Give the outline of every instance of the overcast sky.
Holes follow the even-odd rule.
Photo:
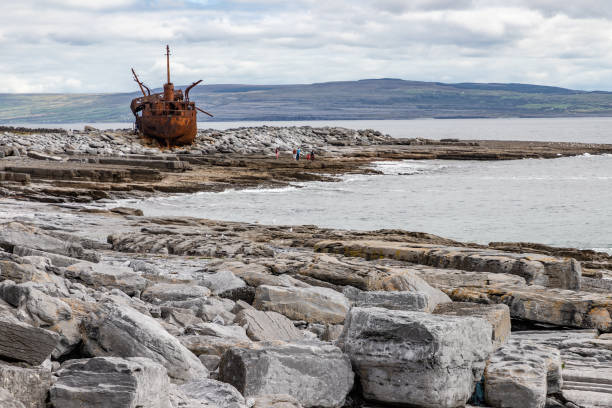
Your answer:
[[[207,83],[289,84],[390,77],[414,80],[449,82],[521,82],[591,90],[612,90],[612,10],[609,0],[371,0],[183,0],[0,0],[0,92],[113,92],[138,90],[129,73],[132,66],[149,86],[159,87],[165,80],[164,46],[170,43],[173,83],[185,85],[201,78]]]

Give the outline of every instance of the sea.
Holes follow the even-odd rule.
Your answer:
[[[382,172],[377,175],[345,175],[337,182],[314,182],[294,183],[287,187],[232,190],[216,193],[205,192],[141,200],[125,200],[119,204],[142,209],[147,216],[187,216],[268,224],[291,225],[312,224],[324,227],[365,230],[388,229],[393,228],[430,233],[466,242],[516,241],[541,243],[556,246],[594,249],[612,254],[612,155],[591,156],[583,155],[569,158],[495,161],[410,160],[372,163],[372,167]],[[357,129],[370,128],[401,138],[407,137],[506,140],[522,140],[594,143],[612,143],[612,118],[518,118],[514,119],[448,119],[361,121],[232,122],[202,122],[200,128],[226,129],[243,126],[340,126]],[[91,124],[100,128],[130,127],[117,124]],[[85,124],[72,124],[75,129]]]

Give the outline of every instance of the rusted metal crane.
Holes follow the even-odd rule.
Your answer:
[[[190,144],[194,141],[197,133],[197,110],[212,117],[213,115],[195,106],[195,103],[189,100],[189,91],[203,80],[196,81],[186,88],[184,93],[180,90],[175,90],[170,78],[170,63],[169,59],[170,53],[168,44],[166,48],[167,70],[167,81],[164,85],[162,93],[151,94],[150,89],[140,81],[132,67],[132,73],[144,96],[133,99],[131,103],[131,109],[135,117],[136,128],[139,133],[145,136],[152,137],[168,147]]]

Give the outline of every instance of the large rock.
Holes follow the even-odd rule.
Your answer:
[[[262,285],[257,288],[255,298],[254,305],[257,309],[278,312],[293,320],[304,320],[311,323],[342,323],[350,306],[349,302],[344,295],[331,289],[319,287],[300,288],[290,287],[283,287]]]
[[[540,345],[526,341],[512,341],[504,345],[491,356],[486,368],[484,387],[486,403],[492,407],[509,408],[529,407],[542,408],[546,405],[546,396],[560,391],[562,386],[561,371],[561,361],[559,351],[551,347]]]
[[[196,298],[205,298],[210,295],[210,291],[208,288],[192,284],[157,283],[143,290],[141,297],[144,300],[151,303],[161,303],[171,301],[182,301]]]
[[[0,285],[0,297],[13,306],[26,311],[29,316],[40,325],[52,325],[60,321],[69,320],[72,316],[72,311],[69,305],[65,302],[55,297],[46,294],[28,284],[16,284],[11,281],[3,281]]]
[[[341,407],[353,385],[353,374],[349,359],[335,346],[320,344],[282,344],[265,342],[254,348],[232,348],[222,358],[219,370],[220,379],[233,385],[246,397],[252,397],[269,394],[288,394],[295,398],[305,407]]]
[[[59,342],[59,336],[55,333],[23,323],[5,318],[0,318],[0,356],[6,359],[21,361],[34,365],[39,365],[52,355],[51,354]]]
[[[131,296],[135,295],[145,288],[147,281],[138,274],[128,267],[112,265],[104,263],[98,263],[82,262],[70,266],[65,269],[65,276],[68,278],[78,280],[89,286],[96,288],[104,287],[109,288],[116,288]]]
[[[509,308],[503,304],[495,304],[491,305],[466,302],[452,302],[438,305],[434,311],[434,314],[480,317],[488,321],[492,327],[492,339],[494,348],[496,349],[506,342],[511,330],[511,324]]]
[[[245,287],[246,283],[241,279],[235,276],[231,271],[227,270],[220,270],[219,272],[212,274],[204,275],[200,275],[199,277],[201,284],[209,288],[214,294],[218,294],[230,290]]]
[[[360,379],[364,398],[391,404],[402,404],[434,408],[463,406],[470,397],[484,370],[486,360],[492,351],[491,326],[486,320],[477,318],[433,315],[421,312],[400,311],[377,308],[353,308],[349,313],[342,333],[337,343],[349,356]]]
[[[42,366],[33,368],[26,368],[0,363],[0,388],[9,390],[13,398],[21,403],[27,408],[46,408],[46,402],[48,391],[53,381],[53,377],[50,369]]]
[[[102,304],[93,315],[84,322],[85,333],[84,348],[91,356],[147,357],[163,365],[167,370],[170,377],[180,380],[185,380],[208,375],[207,371],[198,358],[181,344],[176,338],[171,335],[154,319],[124,305],[119,305],[108,302]]]
[[[367,292],[358,292],[352,300],[354,306],[361,307],[377,307],[398,310],[417,311],[432,312],[435,306],[432,307],[431,297],[423,293],[404,291],[394,291],[390,292],[384,291],[371,291]]]
[[[401,270],[380,279],[376,282],[375,290],[394,291],[403,291],[414,292],[424,294],[428,297],[428,305],[431,310],[435,309],[437,304],[448,303],[452,300],[444,293],[440,290],[431,286],[414,272],[410,270]]]
[[[582,273],[580,264],[572,258],[558,258],[545,255],[530,253],[526,254],[506,252],[488,249],[461,247],[450,247],[438,245],[401,242],[377,241],[321,241],[315,245],[315,250],[322,252],[333,252],[351,256],[358,256],[377,259],[385,257],[412,263],[426,265],[441,268],[450,268],[471,271],[513,274],[525,278],[528,283],[558,288],[571,289],[580,289],[580,280]]]
[[[108,407],[117,408],[136,408],[140,407],[155,408],[167,408],[170,404],[168,396],[169,381],[164,367],[146,358],[138,358],[98,357],[93,359],[70,360],[64,364],[58,372],[58,381],[51,387],[50,394],[51,404],[56,408]]]
[[[268,341],[275,340],[290,341],[299,340],[303,338],[301,333],[287,317],[275,312],[265,312],[253,309],[243,309],[236,315],[235,322],[245,328],[247,334],[251,340],[258,341]]]

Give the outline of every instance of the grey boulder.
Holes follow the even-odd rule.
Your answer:
[[[180,380],[189,380],[196,377],[208,377],[208,372],[197,357],[187,349],[174,337],[167,332],[156,320],[137,311],[127,306],[106,302],[99,307],[95,314],[84,321],[85,336],[84,343],[84,350],[92,356],[147,357],[164,366],[167,370],[170,377]]]
[[[188,382],[177,387],[175,394],[181,397],[175,399],[180,399],[182,403],[181,407],[188,404],[195,406],[205,406],[224,408],[246,408],[246,402],[244,398],[236,388],[229,384],[211,379],[201,379]]]
[[[147,281],[130,268],[122,266],[112,265],[105,263],[99,263],[81,262],[65,268],[65,275],[67,278],[80,281],[86,285],[96,288],[104,287],[109,288],[116,288],[131,296],[141,292],[145,288]]]
[[[221,270],[213,274],[205,275],[199,277],[201,284],[209,288],[213,293],[213,294],[217,294],[234,289],[245,287],[246,283],[241,279],[235,276],[231,271],[227,270]]]
[[[354,298],[352,299],[354,306],[361,307],[377,307],[395,310],[417,311],[432,312],[433,310],[431,299],[432,298],[423,293],[407,291],[394,291],[390,292],[384,291],[366,291],[356,293]]]
[[[59,343],[59,335],[53,332],[32,326],[15,320],[4,318],[0,318],[0,356],[9,359],[26,362],[33,365],[39,365],[48,358]]]
[[[250,348],[232,348],[226,352],[222,358],[219,369],[219,380],[232,384],[246,397],[254,397],[272,394],[287,394],[295,398],[303,407],[341,407],[344,403],[346,396],[352,388],[354,376],[349,359],[336,346],[320,343],[271,343],[263,342]]]
[[[491,335],[491,325],[483,319],[468,317],[440,316],[419,312],[389,310],[380,308],[352,308],[347,317],[343,331],[337,343],[342,350],[348,354],[360,379],[364,397],[370,400],[393,404],[438,408],[463,406],[473,393],[476,384],[481,378],[488,357],[492,350]]]
[[[304,320],[311,323],[330,323],[334,324],[343,322],[350,305],[346,297],[342,294],[332,289],[320,287],[311,287],[305,288],[272,286],[262,285],[257,288],[254,303],[254,307],[260,310],[274,311],[280,313],[293,320]]]
[[[189,300],[190,299],[205,298],[210,295],[210,290],[204,287],[193,284],[183,284],[161,283],[157,283],[147,288],[142,292],[141,297],[144,300],[151,303],[158,303]]]
[[[0,388],[9,390],[13,398],[22,404],[27,408],[45,408],[48,391],[53,381],[53,377],[50,369],[42,366],[31,368],[20,367],[4,363],[0,363]]]
[[[299,340],[303,338],[301,333],[287,317],[275,312],[266,312],[253,309],[243,309],[236,315],[235,322],[245,328],[248,336],[251,340],[258,341],[270,341],[274,340],[289,341]]]
[[[169,381],[164,367],[146,358],[97,357],[90,359],[70,360],[64,364],[57,373],[59,377],[50,390],[50,396],[51,404],[56,408],[80,408],[84,407],[109,408],[166,408],[171,404],[168,397]]]

